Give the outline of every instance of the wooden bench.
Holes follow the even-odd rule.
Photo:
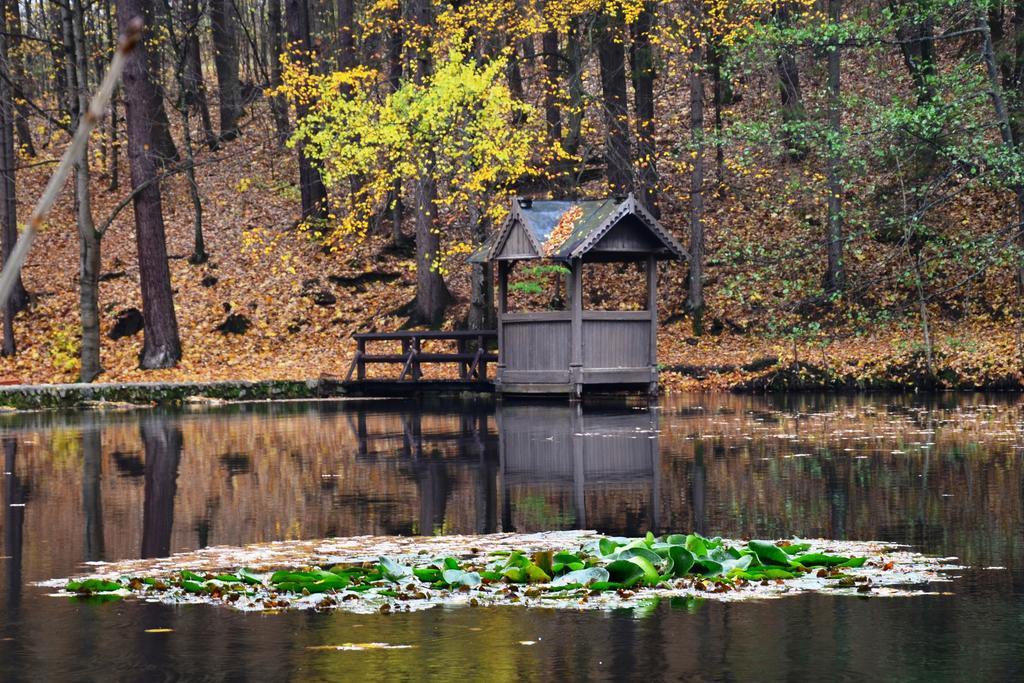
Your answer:
[[[398,380],[419,381],[422,377],[421,364],[426,363],[458,363],[460,380],[470,380],[485,381],[487,377],[487,363],[498,361],[497,354],[487,351],[488,344],[497,340],[497,332],[492,330],[443,332],[439,331],[407,331],[384,333],[361,333],[353,335],[357,345],[357,350],[346,376],[345,382],[351,382],[354,373],[358,381],[366,380],[366,364],[371,363],[403,363]],[[367,351],[367,343],[397,341],[401,342],[401,353],[372,353]],[[422,346],[424,341],[455,341],[456,352],[424,352]],[[475,350],[470,348],[475,341]]]

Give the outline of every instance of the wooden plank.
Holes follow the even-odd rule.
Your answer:
[[[526,323],[542,322],[571,321],[571,311],[545,311],[543,312],[529,312],[507,313],[502,317],[505,324]]]
[[[613,319],[587,320],[583,322],[583,369],[649,367],[650,343],[650,324],[648,315],[636,320],[617,320]]]
[[[651,379],[651,371],[649,367],[642,367],[638,368],[617,368],[583,369],[583,383],[588,384],[637,384],[648,385]]]
[[[374,341],[401,340],[417,338],[425,340],[447,340],[472,339],[482,335],[488,339],[496,338],[497,330],[457,330],[453,331],[403,331],[376,333],[356,333],[351,336],[356,340]]]
[[[569,381],[569,374],[568,370],[550,370],[530,371],[506,369],[502,376],[502,383],[512,383],[567,384]]]
[[[631,321],[641,321],[646,322],[650,320],[650,315],[647,310],[637,311],[597,310],[583,310],[582,317],[583,321],[594,320]]]

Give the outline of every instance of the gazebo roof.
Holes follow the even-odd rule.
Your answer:
[[[597,200],[530,200],[513,199],[510,214],[503,225],[469,258],[470,262],[480,263],[492,260],[509,260],[547,258],[564,261],[582,257],[596,247],[618,226],[622,225],[623,235],[618,241],[617,253],[635,255],[652,253],[661,258],[685,259],[685,252],[681,246],[631,193],[625,198],[608,198]],[[582,214],[572,223],[572,231],[561,243],[546,253],[545,246],[564,215],[574,207],[578,207]],[[511,237],[514,243],[506,248]]]

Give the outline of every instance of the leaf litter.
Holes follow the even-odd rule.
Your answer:
[[[936,595],[930,584],[953,581],[957,558],[931,558],[899,545],[878,542],[792,539],[739,541],[684,533],[630,538],[604,536],[592,531],[554,531],[529,534],[503,534],[426,537],[369,536],[255,544],[242,547],[218,546],[156,559],[87,563],[93,571],[89,575],[41,582],[42,586],[59,589],[52,595],[104,602],[125,598],[170,604],[215,604],[242,611],[321,610],[339,609],[360,614],[420,611],[437,606],[490,606],[505,605],[570,609],[632,609],[643,615],[663,599],[735,601],[778,598],[812,592],[869,597]],[[366,648],[378,645],[346,643],[335,648]]]

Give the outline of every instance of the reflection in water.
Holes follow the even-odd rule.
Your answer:
[[[15,438],[5,435],[2,439],[4,455],[4,546],[6,582],[6,610],[14,612],[20,607],[22,588],[23,531],[27,498],[25,487],[17,473],[17,455],[18,445]]]
[[[182,448],[182,431],[175,422],[159,418],[142,420],[140,427],[145,454],[145,495],[141,552],[141,558],[162,557],[170,554],[178,471]]]
[[[1024,608],[1024,472],[1021,405],[972,395],[932,397],[678,397],[652,409],[510,403],[353,402],[265,404],[180,412],[30,414],[1,416],[4,473],[0,679],[16,678],[21,666],[55,677],[100,678],[104,661],[117,662],[133,677],[204,676],[229,661],[233,677],[282,677],[299,669],[304,677],[450,675],[454,665],[469,675],[604,676],[779,678],[820,675],[962,678],[1004,678],[1023,662],[1018,619]],[[652,609],[649,617],[504,610],[442,610],[384,618],[306,614],[261,617],[130,603],[115,609],[49,599],[27,582],[75,573],[83,560],[157,556],[195,547],[338,535],[520,532],[577,526],[615,534],[692,530],[735,537],[823,536],[909,543],[926,552],[960,556],[967,564],[1008,569],[970,571],[953,596],[886,602],[807,597],[762,604]],[[421,649],[350,655],[311,653],[305,647],[358,640],[415,643]],[[174,637],[157,638],[143,629],[174,627]],[[30,644],[50,640],[46,655]],[[125,628],[132,633],[126,648],[119,640]]]

